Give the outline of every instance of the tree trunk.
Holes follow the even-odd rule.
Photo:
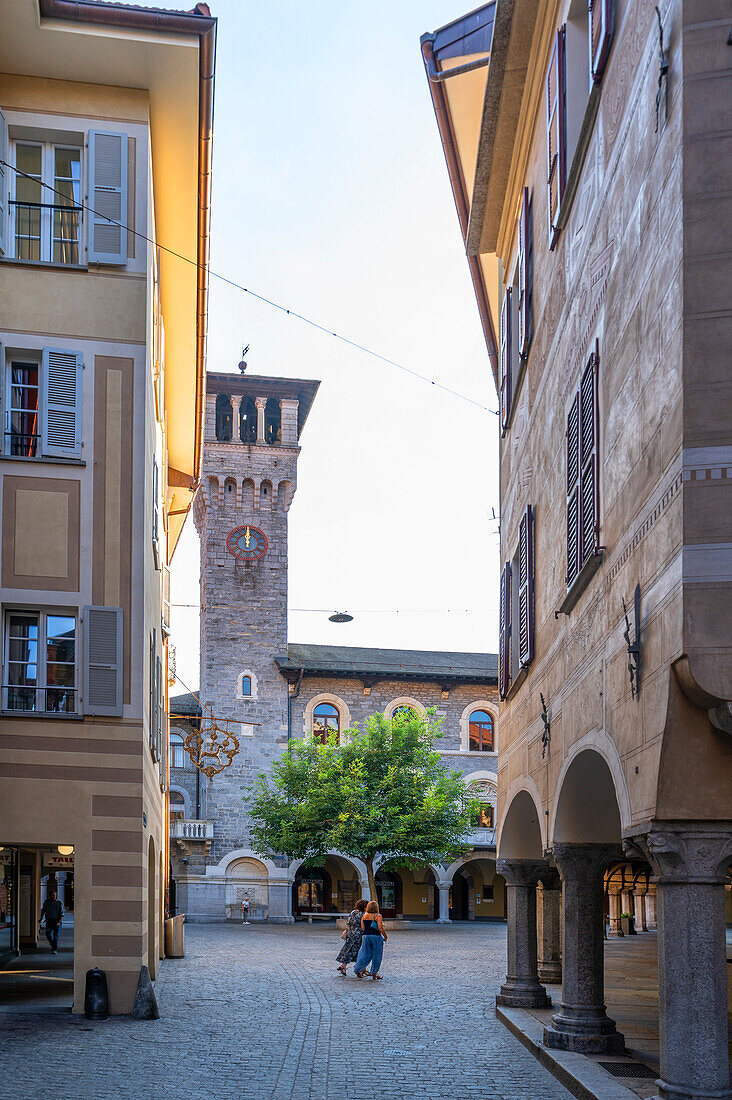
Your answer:
[[[377,892],[374,872],[373,867],[373,858],[368,858],[364,860],[367,870],[369,886],[371,896],[370,900],[374,901],[378,901],[378,897]]]

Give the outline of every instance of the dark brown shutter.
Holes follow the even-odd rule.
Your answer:
[[[567,571],[566,576],[567,586],[571,585],[580,568],[579,529],[579,496],[580,484],[579,429],[579,394],[575,394],[567,419],[566,441],[567,445]]]
[[[511,327],[511,308],[512,288],[507,286],[504,290],[504,295],[501,312],[500,349],[500,393],[501,423],[503,430],[507,428],[508,420],[510,415],[512,374],[511,353],[512,338]]]
[[[511,565],[507,561],[502,572],[500,583],[499,618],[499,693],[501,698],[506,698],[511,682],[510,657],[510,632],[511,626],[510,619],[511,597]]]
[[[589,0],[588,6],[589,34],[589,58],[591,78],[594,83],[600,83],[605,69],[612,41],[614,14],[614,5],[613,0]]]
[[[566,116],[565,73],[565,29],[563,25],[558,31],[546,79],[547,129],[547,172],[549,235],[550,249],[554,249],[559,233],[557,222],[566,181]]]
[[[520,357],[525,357],[528,353],[531,338],[532,318],[531,313],[533,264],[530,216],[530,201],[529,188],[525,187],[523,193],[518,230],[519,245],[518,272],[519,285],[518,290],[518,348]]]
[[[519,527],[518,629],[519,663],[523,668],[532,661],[534,654],[534,544],[532,506],[527,505]]]
[[[597,552],[599,545],[599,521],[598,432],[599,416],[597,379],[598,355],[596,350],[590,357],[583,373],[580,386],[580,506],[581,517],[580,568],[588,558]]]

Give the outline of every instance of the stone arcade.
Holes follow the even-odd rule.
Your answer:
[[[193,514],[201,539],[201,700],[220,718],[230,720],[241,747],[231,766],[210,780],[192,767],[182,741],[201,715],[198,701],[190,694],[170,699],[170,768],[171,856],[177,910],[198,921],[241,920],[244,903],[251,919],[286,922],[308,913],[348,911],[367,886],[365,866],[334,851],[316,869],[300,869],[300,862],[263,858],[252,850],[243,796],[245,788],[283,752],[290,738],[341,732],[378,710],[390,716],[401,706],[422,710],[434,706],[445,721],[440,750],[447,763],[483,789],[483,808],[469,839],[473,849],[451,865],[376,872],[380,901],[386,916],[428,920],[496,920],[505,917],[504,882],[495,867],[496,768],[498,727],[497,655],[287,644],[288,512],[295,493],[300,436],[319,384],[314,381],[209,373],[202,479]]]

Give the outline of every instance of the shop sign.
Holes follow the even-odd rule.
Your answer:
[[[43,868],[69,869],[73,871],[74,863],[74,855],[64,855],[50,852],[43,855]]]

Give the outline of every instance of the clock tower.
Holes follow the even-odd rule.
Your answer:
[[[246,787],[280,755],[288,738],[288,685],[274,662],[287,654],[288,512],[295,493],[300,435],[319,385],[317,381],[262,377],[239,374],[208,373],[202,473],[193,516],[201,540],[200,699],[220,719],[228,719],[241,748],[230,766],[204,783],[202,815],[216,824],[209,865],[233,850],[249,848],[249,828],[243,797]]]

